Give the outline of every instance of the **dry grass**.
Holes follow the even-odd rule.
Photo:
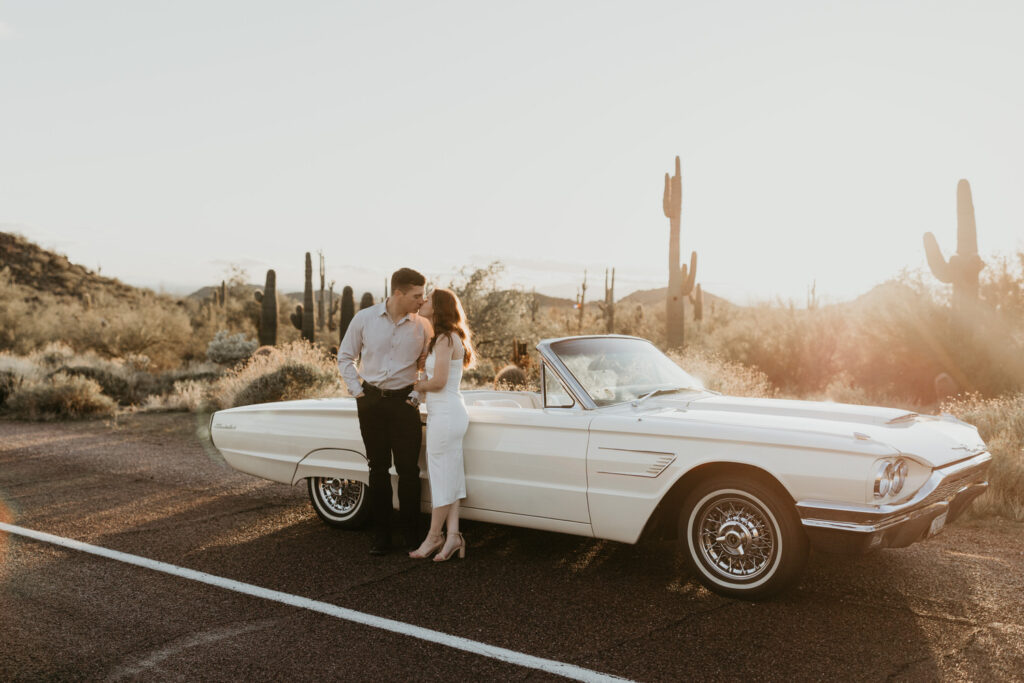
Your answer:
[[[265,355],[257,355],[236,369],[229,372],[214,384],[209,395],[210,404],[215,409],[275,401],[343,395],[347,395],[335,361],[328,353],[303,341],[295,341]]]
[[[729,395],[751,397],[775,397],[778,392],[763,372],[736,362],[727,360],[715,353],[693,347],[682,352],[670,352],[669,356],[688,373],[700,380],[707,389]]]
[[[975,501],[970,512],[976,516],[997,515],[1024,522],[1024,393],[992,399],[971,396],[943,404],[942,409],[977,427],[980,434],[987,444],[992,455],[992,463],[989,475],[990,490]]]
[[[116,413],[117,403],[103,394],[100,385],[91,379],[69,375],[59,372],[44,379],[34,379],[23,382],[10,394],[5,403],[5,409],[12,418],[30,420],[68,420],[97,417],[109,417]]]

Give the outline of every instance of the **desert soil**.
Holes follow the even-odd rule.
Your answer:
[[[799,587],[769,602],[749,603],[712,595],[686,575],[670,542],[646,542],[634,546],[487,524],[466,522],[467,559],[438,564],[397,556],[369,557],[370,534],[332,530],[316,519],[303,488],[269,483],[230,470],[204,437],[205,417],[183,414],[149,414],[105,422],[50,424],[0,422],[0,521],[186,567],[617,676],[639,680],[1024,680],[1024,524],[997,519],[958,522],[930,542],[855,558],[813,554]],[[549,679],[552,675],[430,643],[0,531],[0,679],[211,680]]]

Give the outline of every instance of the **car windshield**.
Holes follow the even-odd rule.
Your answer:
[[[585,338],[564,340],[552,344],[551,348],[599,407],[638,399],[654,392],[663,394],[675,391],[703,389],[700,381],[688,374],[649,342],[640,339],[618,338]]]

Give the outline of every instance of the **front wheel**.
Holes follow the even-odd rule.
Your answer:
[[[764,598],[780,591],[794,583],[802,572],[808,553],[808,543],[793,505],[776,487],[754,478],[735,476],[713,477],[699,484],[686,498],[679,518],[679,539],[688,565],[706,587],[719,594],[746,599]]]
[[[355,529],[364,526],[370,515],[368,496],[369,487],[363,483],[355,480],[323,477],[311,477],[307,479],[309,496],[316,514],[329,525],[346,529]]]

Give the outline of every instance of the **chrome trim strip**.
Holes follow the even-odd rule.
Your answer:
[[[612,451],[658,455],[663,455],[676,456],[675,452],[657,451],[638,449],[617,448],[615,447],[598,446],[598,450],[608,450]]]
[[[858,533],[873,533],[893,527],[934,511],[941,515],[940,510],[948,508],[950,504],[946,501],[941,501],[915,510],[903,515],[897,515],[880,521],[874,524],[868,524],[816,519],[802,519],[802,525],[808,527],[821,528]]]
[[[637,472],[628,472],[616,471],[598,470],[596,473],[625,476],[631,476],[647,478],[656,478],[668,468],[677,458],[674,454],[666,453],[661,456],[657,462],[651,463],[647,470],[643,473]],[[606,449],[609,450],[626,450],[624,449]],[[644,452],[646,451],[635,451],[638,452]],[[650,453],[656,452],[646,452]]]

